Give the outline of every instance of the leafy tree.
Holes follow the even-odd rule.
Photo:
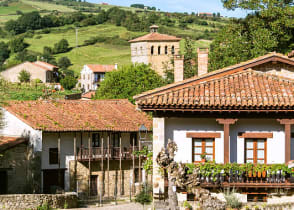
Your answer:
[[[150,189],[149,189],[147,184],[144,184],[142,187],[142,188],[138,195],[136,196],[135,201],[137,203],[141,203],[139,204],[143,205],[143,210],[144,210],[144,206],[147,204],[150,204],[152,202],[152,198],[151,194]]]
[[[71,64],[70,58],[69,60],[67,57],[61,57],[58,61],[58,66],[63,69],[67,69]]]
[[[9,41],[8,45],[9,44],[10,51],[14,53],[20,52],[22,51],[29,46],[28,44],[24,42],[24,37],[20,36],[21,37],[17,37],[15,38],[10,41]]]
[[[122,67],[118,70],[110,72],[106,74],[105,79],[101,84],[97,91],[96,96],[97,99],[120,99],[127,98],[133,102],[133,96],[148,90],[150,90],[164,85],[165,83],[161,76],[160,76],[153,70],[148,65],[142,64],[132,65]]]
[[[69,51],[69,44],[67,40],[65,39],[61,39],[59,42],[54,45],[54,53],[64,53]]]
[[[22,70],[19,74],[18,78],[20,82],[29,82],[30,80],[31,74],[25,70]]]
[[[76,86],[77,82],[77,79],[75,77],[71,76],[66,76],[66,77],[60,80],[60,83],[62,86],[63,87],[67,90],[71,90],[72,89]]]
[[[7,58],[9,58],[10,51],[7,44],[3,42],[0,42],[0,68],[4,62]]]
[[[197,60],[197,55],[195,51],[196,51],[194,46],[192,45],[194,44],[192,40],[188,38],[189,39],[185,39],[184,57],[184,79],[190,78],[196,75],[197,75],[197,64],[196,66]]]

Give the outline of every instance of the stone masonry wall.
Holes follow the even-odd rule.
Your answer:
[[[41,206],[47,203],[48,204],[52,207],[55,208],[64,208],[66,204],[68,208],[74,208],[78,207],[78,202],[76,194],[58,194],[54,195],[46,194],[19,194],[15,195],[0,195],[0,209],[22,210],[29,209],[37,209],[38,206]]]

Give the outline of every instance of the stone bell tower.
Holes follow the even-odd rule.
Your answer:
[[[170,61],[174,56],[179,55],[180,45],[180,41],[181,39],[174,36],[163,34],[158,33],[159,26],[153,24],[150,28],[150,33],[148,34],[129,41],[131,44],[131,57],[133,63],[140,63],[151,64],[151,66],[159,75],[164,76],[165,65],[171,65]]]

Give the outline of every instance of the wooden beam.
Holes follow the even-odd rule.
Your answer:
[[[77,177],[77,134],[75,131],[74,142],[74,188],[76,192],[77,188],[76,190]]]
[[[102,156],[101,161],[101,165],[102,177],[101,188],[101,192],[99,192],[103,195],[101,196],[104,196],[104,182],[105,184],[104,179],[104,139],[102,136],[101,142],[102,140],[101,149],[101,158]],[[103,133],[102,134],[103,136]]]
[[[89,184],[88,188],[89,192],[88,195],[90,196],[91,194],[91,190],[90,192],[91,188],[91,152],[92,154],[91,147],[92,149],[91,145],[92,147],[91,142],[91,138],[90,133],[89,131],[88,140],[88,155],[89,171],[89,177],[88,184]]]
[[[61,177],[60,170],[61,166],[61,162],[60,158],[61,160],[60,154],[61,156],[61,135],[62,134],[58,133],[58,170],[59,168],[58,173],[58,184],[60,187],[61,181]]]
[[[141,187],[142,178],[141,169],[141,156],[139,153],[139,183]],[[138,143],[139,147],[139,151],[141,151],[141,142],[140,138]]]
[[[216,133],[204,132],[188,132],[187,134],[186,132],[186,137],[189,138],[219,138],[221,137],[221,133],[217,133],[216,131]]]
[[[108,184],[107,188],[108,192],[107,191],[108,195],[108,200],[110,197],[110,190],[109,192],[110,188],[110,176],[109,171],[110,151],[110,137],[108,132],[107,145],[107,152],[108,150],[107,154],[108,152],[107,157],[107,172],[108,180],[107,184]]]
[[[242,133],[238,133],[238,137],[243,138],[273,138],[273,133],[270,132],[266,133],[258,133],[254,132],[256,133],[252,132],[253,133],[249,132],[240,132]]]
[[[285,134],[285,163],[287,164],[291,159],[291,125],[293,125],[294,123],[294,119],[278,119],[278,122],[281,122],[279,123],[285,126],[284,130]]]
[[[132,144],[133,142],[132,149],[133,147],[132,152],[133,166],[133,171],[132,184],[133,182],[132,189],[134,195],[135,193],[135,157],[134,153],[135,149],[135,140],[133,137],[133,141]]]
[[[120,136],[120,157],[119,162],[120,160],[119,164],[120,170],[120,195],[124,194],[121,192],[123,192],[122,189],[122,143],[121,134]]]
[[[223,124],[224,126],[224,163],[229,163],[230,161],[230,133],[229,129],[231,124],[235,124],[237,121],[237,119],[216,119],[216,120],[219,124]]]

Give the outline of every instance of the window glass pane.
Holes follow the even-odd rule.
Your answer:
[[[211,139],[206,139],[206,146],[213,146],[213,140]]]
[[[253,150],[247,150],[246,154],[247,158],[253,158]]]
[[[264,140],[258,140],[257,143],[257,148],[260,149],[264,149]]]
[[[213,159],[213,155],[206,155],[206,159],[212,161]]]
[[[200,140],[194,140],[194,146],[202,146],[202,140],[198,139]]]
[[[204,151],[208,154],[213,154],[213,148],[211,147],[206,147],[206,151]]]
[[[202,152],[202,148],[200,147],[194,147],[194,153],[201,154]]]
[[[265,163],[264,162],[264,160],[258,160],[257,162],[261,164]]]
[[[258,159],[263,158],[264,160],[264,150],[258,150],[257,153],[257,157]]]
[[[251,149],[253,149],[253,140],[247,140],[246,143],[246,148]]]
[[[201,159],[200,155],[194,155],[194,161],[201,161]]]
[[[246,163],[253,163],[253,160],[246,160]]]

